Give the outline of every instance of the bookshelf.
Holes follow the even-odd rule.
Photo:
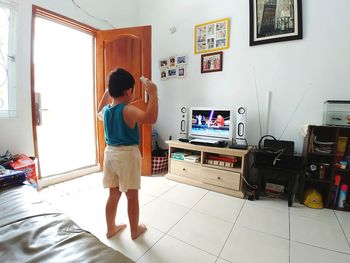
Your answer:
[[[324,207],[337,210],[350,211],[350,207],[348,206],[341,208],[337,207],[337,200],[338,196],[335,197],[334,188],[336,174],[340,176],[340,185],[343,184],[350,185],[350,127],[342,126],[320,126],[310,125],[304,143],[304,153],[306,161],[306,172],[301,191],[303,197],[305,191],[310,188],[314,188],[321,193]],[[345,203],[350,204],[349,192]]]

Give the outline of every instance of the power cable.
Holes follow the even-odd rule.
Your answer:
[[[93,15],[86,11],[82,8],[76,3],[76,0],[71,0],[74,5],[84,13],[94,19],[97,20],[101,21],[107,24],[113,28],[117,28],[107,20],[106,19],[102,19]]]

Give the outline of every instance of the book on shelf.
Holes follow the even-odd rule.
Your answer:
[[[338,140],[337,151],[336,153],[337,157],[344,157],[344,156],[346,152],[348,140],[348,137],[343,137],[339,136]],[[348,154],[350,154],[349,152]]]
[[[233,164],[237,162],[237,157],[233,156],[219,155],[207,155],[207,160],[219,161],[233,163]]]
[[[205,162],[206,163],[210,165],[225,167],[229,168],[233,168],[235,165],[235,163],[234,162],[230,162],[219,160],[206,159]]]
[[[188,155],[184,157],[185,162],[186,161],[193,162],[197,163],[200,162],[200,155]]]
[[[190,155],[189,154],[184,152],[173,152],[171,155],[172,158],[178,160],[184,160],[186,156]]]
[[[321,141],[317,140],[317,136],[313,135],[312,142],[312,147],[309,149],[312,149],[312,152],[328,154],[331,154],[333,151],[334,142],[328,141]]]

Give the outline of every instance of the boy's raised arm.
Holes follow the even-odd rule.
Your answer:
[[[102,120],[102,114],[100,114],[103,108],[107,103],[108,105],[108,103],[110,99],[110,97],[108,89],[106,89],[99,104],[97,111],[97,114],[98,118]]]
[[[149,99],[145,111],[143,111],[139,109],[134,106],[127,107],[126,111],[127,119],[131,118],[132,119],[136,122],[147,124],[152,124],[156,122],[158,115],[158,103],[157,86],[151,81],[145,78],[142,82],[144,83],[145,89],[148,95],[149,95]]]

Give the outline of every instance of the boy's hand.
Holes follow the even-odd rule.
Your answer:
[[[151,96],[157,96],[157,87],[155,83],[154,83],[150,80],[144,77],[141,77],[140,79],[144,85],[145,87],[145,91]]]

